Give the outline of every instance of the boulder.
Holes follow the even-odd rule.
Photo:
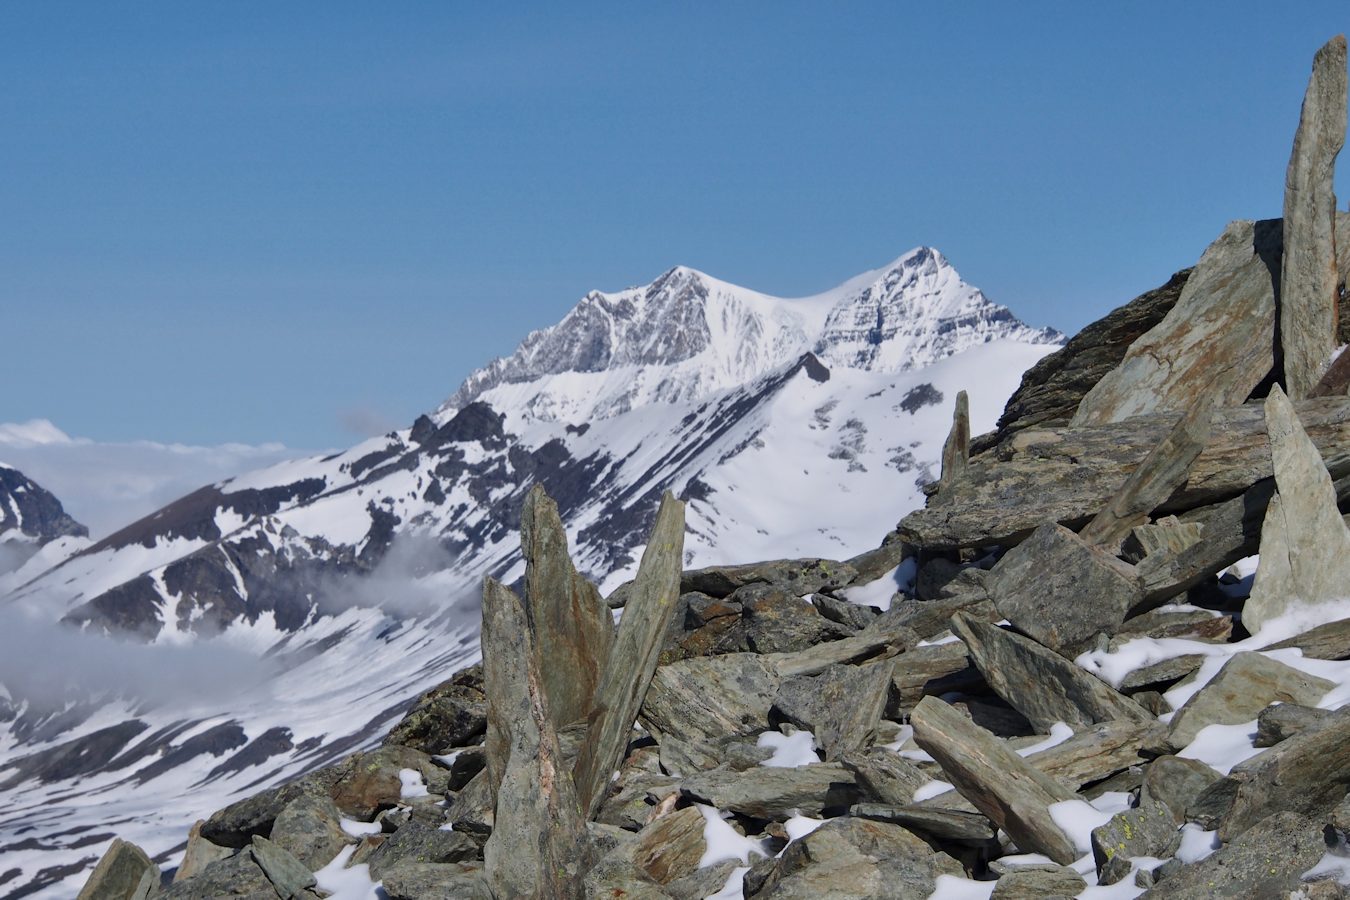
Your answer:
[[[1281,703],[1264,708],[1257,717],[1257,733],[1253,745],[1259,747],[1271,747],[1297,734],[1323,727],[1334,714],[1330,711],[1293,703]]]
[[[1136,807],[1114,815],[1109,822],[1091,830],[1091,844],[1100,884],[1106,885],[1118,883],[1132,871],[1131,858],[1144,856],[1161,858],[1173,855],[1179,843],[1180,836],[1171,809],[1161,802],[1149,800]]]
[[[245,848],[230,856],[212,863],[190,878],[175,882],[159,896],[164,900],[217,900],[222,897],[234,900],[277,900],[279,894],[273,883],[259,866],[253,853]]]
[[[672,812],[657,819],[640,831],[632,850],[632,856],[635,866],[651,879],[662,885],[691,874],[698,868],[707,846],[704,836],[706,821],[704,815],[697,807],[689,806]]]
[[[949,841],[988,848],[995,839],[996,831],[988,818],[981,814],[963,811],[928,807],[910,804],[897,806],[870,803],[856,804],[850,811],[850,815],[861,818],[894,823],[902,826],[909,830],[936,840]]]
[[[1140,790],[1140,807],[1153,803],[1161,803],[1169,809],[1175,826],[1179,826],[1184,822],[1187,808],[1193,804],[1198,797],[1223,777],[1216,770],[1198,760],[1166,755],[1154,759],[1145,770]]]
[[[452,678],[421,695],[412,708],[387,736],[385,743],[403,745],[434,755],[444,754],[455,748],[467,747],[481,742],[486,731],[487,719],[482,683],[482,665],[478,664],[455,674]]]
[[[1343,600],[1350,577],[1350,533],[1337,508],[1337,495],[1328,471],[1295,410],[1278,386],[1273,387],[1265,403],[1271,454],[1278,494],[1268,507],[1261,535],[1261,558],[1252,591],[1243,609],[1243,620],[1250,633],[1256,634],[1265,623],[1289,611],[1308,611]]]
[[[864,749],[874,741],[877,723],[884,713],[892,679],[891,661],[886,660],[857,666],[834,665],[817,676],[801,676],[785,679],[781,685],[772,710],[782,718],[804,729],[812,731],[827,760],[833,760],[848,752]]]
[[[1086,882],[1080,874],[1070,867],[1051,864],[1033,864],[1016,867],[1000,876],[990,896],[990,900],[1058,900],[1076,897],[1087,887]]]
[[[963,390],[958,392],[955,403],[952,426],[943,448],[941,459],[941,474],[938,487],[938,496],[941,497],[944,487],[948,487],[960,479],[968,466],[970,454],[971,431],[968,394]]]
[[[816,558],[790,560],[777,560],[734,566],[720,566],[684,571],[680,583],[680,593],[696,591],[715,597],[725,597],[747,585],[761,583],[775,586],[801,597],[822,590],[833,590],[848,586],[857,576],[857,572],[850,564]]]
[[[1205,251],[1173,307],[1163,320],[1131,345],[1123,360],[1087,393],[1070,423],[1074,426],[1099,425],[1159,411],[1186,409],[1198,401],[1228,408],[1242,403],[1274,366],[1273,341],[1275,322],[1275,274],[1279,271],[1282,238],[1279,220],[1256,221],[1234,220]]]
[[[1274,702],[1288,702],[1312,705],[1334,686],[1332,682],[1310,675],[1256,652],[1245,651],[1235,654],[1211,680],[1188,700],[1173,716],[1168,737],[1169,744],[1179,749],[1189,744],[1204,727],[1213,724],[1238,724],[1255,719],[1260,711]]]
[[[840,599],[824,593],[816,593],[811,596],[811,603],[824,618],[843,626],[851,633],[862,630],[871,624],[881,613],[880,609]]]
[[[143,900],[158,893],[160,882],[160,870],[137,845],[115,838],[95,867],[84,887],[78,895],[78,900]]]
[[[318,896],[311,890],[316,886],[316,880],[312,871],[287,850],[263,837],[254,835],[249,851],[281,900],[301,900]]]
[[[804,601],[795,593],[771,584],[752,584],[736,591],[727,600],[741,604],[742,614],[736,629],[739,648],[758,653],[777,653],[804,650],[822,642],[831,641],[853,634],[857,629],[827,618],[812,604]]]
[[[1341,660],[1350,659],[1350,618],[1323,624],[1295,636],[1268,645],[1262,650],[1273,650],[1291,648],[1299,649],[1305,657],[1329,660]]]
[[[1118,719],[1150,723],[1154,717],[1136,703],[1068,660],[1027,638],[959,613],[953,619],[953,628],[965,643],[976,665],[994,691],[1027,718],[1038,732],[1048,733],[1053,725],[1062,721],[1075,728]]]
[[[593,818],[603,801],[611,773],[617,769],[656,670],[663,637],[679,597],[684,534],[684,504],[667,492],[663,497],[611,650],[595,695],[594,711],[589,720],[586,738],[573,770],[577,794],[585,820]]]
[[[924,900],[932,894],[939,875],[963,876],[962,867],[954,858],[932,850],[925,842],[902,827],[877,821],[847,817],[829,821],[812,833],[788,845],[780,857],[757,864],[745,878],[745,897],[772,897],[778,900],[839,900],[861,897],[885,897],[897,900]]]
[[[915,791],[931,779],[910,761],[892,751],[882,748],[874,748],[865,752],[845,753],[839,760],[853,776],[859,788],[870,802],[891,807],[904,807],[911,804]]]
[[[825,811],[844,811],[861,800],[861,794],[851,772],[839,763],[824,762],[796,767],[762,767],[741,771],[721,768],[699,773],[684,780],[680,785],[682,794],[690,800],[707,804],[716,808],[762,819],[785,819],[796,811],[804,815],[819,816]]]
[[[341,827],[341,813],[329,797],[318,795],[302,795],[287,805],[276,818],[270,833],[270,841],[292,854],[311,870],[317,870],[328,864],[350,840]]]
[[[1122,546],[1122,554],[1127,561],[1136,564],[1150,555],[1177,556],[1201,541],[1204,536],[1204,526],[1198,522],[1182,522],[1175,516],[1165,516],[1154,522],[1134,526]]]
[[[1038,528],[1030,538],[1007,552],[991,571],[988,581],[990,594],[997,609],[1013,626],[1046,647],[1073,658],[1098,635],[1116,629],[1142,598],[1142,588],[1133,567],[1053,521]]]
[[[381,879],[382,892],[391,900],[493,900],[483,880],[481,867],[475,865],[402,862],[385,870]]]
[[[641,714],[643,725],[661,741],[667,736],[690,742],[710,743],[726,736],[758,733],[769,727],[769,712],[782,680],[771,663],[757,654],[744,653],[683,660],[657,669],[643,703]]]
[[[189,878],[198,873],[211,864],[233,854],[233,850],[215,844],[200,835],[203,820],[198,820],[190,829],[183,859],[174,874],[173,881],[175,882]]]
[[[372,879],[381,880],[386,872],[398,866],[409,863],[455,864],[473,862],[479,855],[479,842],[474,840],[466,833],[413,819],[401,826],[370,854],[367,861]]]
[[[1283,213],[1284,218],[1279,330],[1288,395],[1297,399],[1306,397],[1322,378],[1336,345],[1338,288],[1342,277],[1338,274],[1336,233],[1335,160],[1345,142],[1347,122],[1347,46],[1344,34],[1336,36],[1316,53],[1286,174]]]

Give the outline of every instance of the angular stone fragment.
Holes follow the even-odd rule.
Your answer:
[[[906,628],[893,631],[878,631],[825,642],[802,650],[792,652],[764,654],[762,658],[769,663],[781,677],[818,674],[833,665],[845,663],[857,663],[891,656],[918,642],[917,636]]]
[[[1145,770],[1140,793],[1140,806],[1153,802],[1163,803],[1170,811],[1175,825],[1179,826],[1184,822],[1187,808],[1206,790],[1223,777],[1209,766],[1197,760],[1168,755],[1156,758]]]
[[[594,816],[603,801],[611,773],[616,770],[629,741],[629,737],[656,670],[663,637],[679,597],[684,535],[684,504],[667,492],[663,497],[607,663],[595,695],[594,711],[589,719],[586,737],[574,769],[577,793],[586,820]]]
[[[183,860],[173,874],[173,882],[177,882],[191,877],[199,873],[211,864],[231,855],[235,851],[216,845],[200,835],[203,820],[198,820],[190,829]]]
[[[1161,802],[1149,801],[1129,810],[1117,814],[1107,823],[1094,829],[1091,833],[1092,852],[1098,869],[1100,884],[1114,884],[1129,874],[1132,868],[1129,858],[1138,856],[1169,857],[1175,852],[1180,837],[1171,810]]]
[[[1253,745],[1259,747],[1271,747],[1297,734],[1323,727],[1333,715],[1332,711],[1291,703],[1280,703],[1266,708],[1257,716],[1257,733]]]
[[[1185,409],[1198,401],[1227,407],[1241,404],[1274,365],[1272,336],[1275,322],[1275,295],[1272,274],[1279,269],[1281,237],[1279,220],[1258,221],[1234,220],[1202,256],[1171,312],[1156,326],[1132,344],[1121,363],[1087,393],[1072,420],[1073,427],[1116,422],[1146,413]]]
[[[566,767],[547,708],[547,701],[539,671],[540,663],[520,600],[507,589],[490,578],[485,579],[483,618],[484,675],[489,715],[489,773],[500,767],[493,831],[484,848],[484,876],[496,896],[568,898],[581,896],[582,877],[587,859],[586,832],[570,770]]]
[[[1155,446],[1127,478],[1108,503],[1079,534],[1081,538],[1114,554],[1134,527],[1146,524],[1152,510],[1161,505],[1186,478],[1192,464],[1208,442],[1213,414],[1213,403],[1203,398],[1188,405],[1176,424],[1163,440]]]
[[[455,748],[470,746],[482,741],[486,728],[486,713],[482,682],[482,665],[475,665],[456,674],[443,683],[421,695],[402,721],[391,730],[384,743],[407,746],[431,754],[444,754]]]
[[[1321,379],[1336,343],[1338,274],[1336,254],[1336,199],[1334,191],[1335,160],[1345,141],[1347,122],[1347,46],[1344,34],[1336,36],[1316,53],[1286,174],[1284,204],[1283,264],[1280,280],[1280,334],[1288,393],[1296,399],[1305,397]]]
[[[939,695],[959,684],[980,680],[980,675],[971,665],[968,652],[964,644],[957,639],[946,643],[915,647],[894,658],[892,678],[892,705],[888,707],[887,714],[893,716],[915,704],[926,694]]]
[[[769,727],[769,712],[782,680],[774,667],[761,655],[745,653],[683,660],[659,668],[653,678],[642,707],[642,723],[661,741],[668,735],[684,741],[711,743],[726,736],[758,733]]]
[[[1261,559],[1251,594],[1243,609],[1243,622],[1253,635],[1267,622],[1290,610],[1306,611],[1344,599],[1350,579],[1350,532],[1337,509],[1337,497],[1329,472],[1291,404],[1277,385],[1273,387],[1265,403],[1274,472],[1279,494],[1267,509],[1261,540]]]
[[[1063,657],[1022,636],[959,613],[952,620],[953,628],[966,644],[975,663],[994,691],[1027,718],[1039,733],[1048,733],[1053,725],[1061,721],[1075,728],[1117,719],[1150,722],[1155,718],[1137,704]]]
[[[1313,705],[1334,686],[1332,682],[1310,675],[1256,652],[1245,651],[1236,654],[1224,664],[1217,675],[1187,701],[1174,715],[1168,737],[1169,743],[1179,749],[1189,744],[1204,727],[1213,724],[1239,724],[1254,719],[1262,709],[1274,702],[1287,702]]]
[[[310,895],[309,889],[315,887],[316,880],[311,870],[285,849],[261,836],[254,836],[249,852],[282,900],[300,900]]]
[[[700,771],[705,771],[723,766],[739,770],[753,768],[773,755],[773,748],[759,745],[757,736],[745,735],[733,735],[710,743],[685,741],[666,734],[659,744],[660,764],[665,771],[682,777]]]
[[[680,593],[695,591],[714,597],[726,597],[746,585],[759,583],[770,584],[802,596],[818,591],[842,588],[852,583],[858,572],[849,564],[828,560],[812,558],[793,560],[776,560],[736,566],[719,566],[682,572]]]
[[[632,854],[635,866],[659,884],[665,884],[690,874],[697,869],[707,847],[704,837],[706,822],[704,815],[697,807],[689,806],[658,818],[639,832]]]
[[[1132,618],[1123,623],[1116,631],[1112,644],[1113,648],[1135,637],[1162,638],[1182,638],[1213,643],[1226,643],[1232,635],[1232,618],[1203,609],[1184,609],[1168,608],[1154,610]]]
[[[1136,564],[1150,555],[1162,555],[1175,556],[1200,542],[1204,535],[1204,525],[1200,522],[1182,522],[1175,516],[1166,516],[1155,522],[1136,526],[1132,528],[1122,547],[1122,555],[1129,561]]]
[[[799,727],[812,731],[827,760],[838,759],[842,754],[865,748],[874,740],[877,723],[885,712],[892,676],[890,660],[856,666],[833,665],[818,676],[802,676],[786,679],[781,686],[773,708],[780,716]]]
[[[950,856],[932,851],[926,843],[905,829],[888,823],[845,817],[828,822],[807,836],[791,843],[779,858],[758,863],[745,878],[745,897],[772,897],[776,900],[839,900],[862,897],[884,897],[896,900],[925,900],[933,893],[937,877],[944,874],[962,876],[962,866]]]
[[[1227,778],[1211,789],[1222,792],[1222,786],[1232,786],[1232,801],[1219,826],[1219,837],[1228,842],[1265,817],[1283,811],[1312,814],[1327,810],[1343,797],[1350,786],[1350,712],[1338,711],[1324,726],[1297,734],[1234,767]]]
[[[1000,877],[990,896],[991,900],[1057,900],[1076,897],[1086,888],[1086,882],[1075,870],[1066,866],[1044,864],[1015,867]]]
[[[884,538],[881,546],[858,555],[848,560],[843,564],[856,572],[852,585],[862,585],[871,583],[894,570],[906,559],[912,555],[913,549],[903,542],[897,532],[893,531]]]
[[[752,584],[738,590],[726,599],[740,604],[742,611],[736,630],[739,638],[738,648],[761,654],[800,651],[822,643],[851,635],[855,629],[823,616],[815,606],[805,602],[795,593],[773,585]]]
[[[587,718],[592,708],[595,693],[613,642],[613,619],[597,588],[577,572],[569,556],[567,537],[556,505],[541,485],[536,484],[528,493],[521,512],[521,548],[526,565],[525,582],[526,612],[541,658],[549,661],[542,674],[555,729]]]
[[[995,839],[995,830],[989,820],[982,814],[912,805],[894,806],[870,803],[856,804],[849,812],[852,816],[897,824],[911,830],[937,839],[984,846]]]
[[[825,810],[844,810],[861,800],[861,795],[851,772],[838,763],[818,763],[799,767],[760,767],[739,772],[727,769],[718,769],[699,773],[684,780],[681,785],[682,793],[694,801],[705,803],[718,809],[764,819],[783,819],[797,809],[804,815],[818,816]]]
[[[352,755],[341,767],[337,779],[328,792],[335,805],[345,815],[368,822],[380,811],[398,804],[402,798],[403,785],[401,773],[405,768],[415,770],[425,778],[434,776],[438,769],[427,754],[407,747],[387,745],[370,752]]]
[[[903,807],[911,804],[915,790],[931,780],[910,761],[887,749],[874,748],[868,751],[844,754],[839,760],[853,775],[860,789],[870,801],[890,807]]]
[[[249,900],[276,900],[278,892],[259,866],[251,852],[246,849],[209,865],[192,877],[174,883],[159,896],[165,900],[217,900],[221,898],[245,898]]]
[[[384,871],[381,880],[382,891],[391,900],[492,900],[491,895],[483,882],[481,868],[475,865],[402,862]]]
[[[293,855],[310,870],[316,870],[328,864],[350,839],[341,828],[341,813],[331,799],[325,796],[307,795],[296,799],[286,806],[277,817],[271,831],[270,840]]]
[[[941,460],[941,473],[938,490],[939,497],[945,488],[959,480],[966,470],[969,462],[971,434],[970,425],[969,402],[967,392],[963,390],[958,392],[956,399],[952,426],[943,448]]]
[[[368,857],[371,877],[378,880],[395,867],[408,863],[423,863],[446,864],[472,862],[478,855],[480,844],[464,832],[446,829],[414,819],[401,826]]]
[[[1300,876],[1320,859],[1326,848],[1322,836],[1323,823],[1318,819],[1292,812],[1273,815],[1201,861],[1178,868],[1140,897],[1150,900],[1173,900],[1177,898],[1284,898],[1300,887]]]
[[[1293,637],[1274,643],[1261,649],[1266,650],[1297,648],[1308,658],[1331,660],[1341,660],[1350,659],[1350,618],[1323,624]]]
[[[811,596],[811,603],[826,619],[845,626],[852,631],[864,629],[874,621],[881,612],[878,608],[859,604],[836,598],[824,593],[816,593]]]
[[[928,549],[1016,544],[1047,520],[1074,525],[1096,514],[1109,501],[1118,485],[1173,428],[1181,414],[1175,412],[1149,415],[1123,422],[1087,427],[1022,432],[995,458],[989,456],[974,458],[965,478],[951,489],[953,501],[910,512],[898,527],[905,540]],[[1264,415],[1257,404],[1217,409],[1209,442],[1193,464],[1187,479],[1155,513],[1165,515],[1229,500],[1273,473]],[[1338,479],[1347,473],[1346,449],[1350,446],[1350,397],[1303,400],[1296,405],[1301,422]],[[1346,260],[1350,267],[1350,241],[1346,244]],[[1350,214],[1345,215],[1346,233],[1350,233]]]
[[[1142,598],[1142,589],[1132,566],[1056,523],[1048,523],[1037,529],[1030,538],[1007,552],[989,574],[989,592],[996,607],[1013,626],[1045,646],[1073,657],[1097,634],[1115,630]]]
[[[947,704],[934,698],[923,698],[910,716],[916,742],[937,760],[947,778],[961,794],[1013,838],[1024,851],[1043,853],[1060,864],[1067,864],[1079,857],[1074,843],[1052,819],[1048,807],[1053,803],[1076,799],[1074,794],[1056,780],[1031,766],[996,738],[976,726]]]
[[[98,863],[76,900],[142,900],[158,892],[160,881],[160,870],[137,845],[115,838]]]

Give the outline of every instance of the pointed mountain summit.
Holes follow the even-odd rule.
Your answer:
[[[781,298],[737,286],[684,266],[673,267],[649,284],[612,293],[594,291],[586,295],[557,325],[531,333],[510,357],[499,358],[472,374],[436,414],[441,423],[470,403],[482,399],[498,409],[519,412],[522,421],[558,421],[580,424],[596,418],[607,418],[647,404],[688,402],[746,382],[813,352],[824,364],[872,372],[900,372],[922,368],[976,345],[1000,339],[1047,346],[1062,343],[1063,335],[1052,329],[1033,329],[964,281],[940,252],[931,247],[918,247],[881,268],[858,275],[825,292],[802,298]]]

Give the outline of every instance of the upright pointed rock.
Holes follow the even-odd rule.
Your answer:
[[[1336,258],[1334,172],[1336,158],[1344,144],[1347,125],[1347,45],[1345,35],[1337,35],[1316,53],[1286,174],[1284,205],[1283,258],[1280,286],[1280,330],[1288,395],[1294,399],[1306,398],[1324,375],[1336,343],[1338,271]]]
[[[565,764],[547,706],[539,660],[520,599],[490,577],[485,580],[483,627],[484,684],[489,710],[488,759],[490,774],[496,787],[494,828],[484,848],[484,874],[495,898],[580,898],[586,861],[587,837],[570,771]]]
[[[663,636],[679,599],[684,537],[684,504],[667,492],[664,496],[628,598],[615,641],[595,696],[595,705],[589,719],[589,728],[574,770],[577,794],[586,818],[593,818],[603,801],[612,775],[621,761],[634,723],[657,666]]]
[[[1320,453],[1307,435],[1288,397],[1275,385],[1264,404],[1278,495],[1268,506],[1261,537],[1259,565],[1252,592],[1243,609],[1243,622],[1254,635],[1264,624],[1290,610],[1308,610],[1346,598],[1350,588],[1350,532],[1338,511],[1336,492]]]
[[[961,477],[967,469],[969,463],[971,435],[968,394],[963,390],[957,393],[952,426],[943,449],[938,494]]]
[[[568,553],[568,542],[557,507],[541,485],[535,485],[526,497],[521,516],[521,544],[526,566],[525,580],[526,610],[540,657],[549,661],[541,675],[555,729],[586,719],[591,712],[594,696],[612,646],[614,630],[612,617],[597,588],[576,571]]]

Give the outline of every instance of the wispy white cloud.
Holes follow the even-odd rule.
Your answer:
[[[19,470],[57,496],[69,514],[86,525],[95,540],[204,485],[288,459],[308,455],[308,451],[291,449],[281,444],[197,446],[146,441],[104,442],[69,436],[51,422],[39,419],[23,423],[0,423],[0,461]]]

